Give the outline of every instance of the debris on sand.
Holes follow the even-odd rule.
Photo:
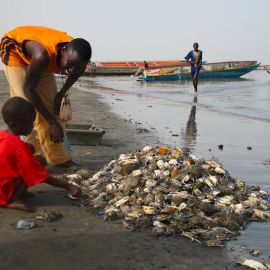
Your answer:
[[[50,223],[58,220],[64,216],[59,212],[51,210],[43,210],[43,211],[35,213],[34,216],[35,219],[48,222]]]

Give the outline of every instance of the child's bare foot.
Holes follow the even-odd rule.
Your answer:
[[[6,207],[9,208],[17,209],[29,212],[33,212],[33,209],[26,204],[23,200],[15,200],[17,201],[13,201],[13,202],[8,204]]]
[[[29,191],[25,191],[23,195],[23,198],[31,198],[35,197],[35,194],[34,193]]]
[[[69,182],[69,186],[68,188],[69,194],[69,198],[74,199],[78,199],[80,197],[81,193],[81,189],[79,185],[77,183],[73,182]]]

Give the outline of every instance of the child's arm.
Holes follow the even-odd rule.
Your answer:
[[[31,153],[34,154],[35,152],[36,151],[34,146],[33,145],[29,143],[25,143],[28,147],[29,148]]]
[[[65,189],[69,192],[72,197],[79,197],[81,193],[81,192],[80,188],[76,185],[67,181],[58,179],[59,178],[54,177],[50,175],[49,176],[45,181],[45,183],[46,183],[53,186],[58,187]]]

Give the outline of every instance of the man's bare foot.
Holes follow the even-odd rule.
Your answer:
[[[70,182],[68,183],[69,185],[68,189],[69,193],[69,198],[74,199],[78,199],[80,197],[81,193],[81,189],[79,185],[77,183],[73,182]]]
[[[22,200],[16,200],[18,201],[13,201],[13,202],[8,204],[8,205],[5,206],[8,208],[10,208],[17,209],[29,212],[33,212],[34,210],[30,207]]]
[[[55,167],[66,168],[77,167],[81,167],[81,165],[77,163],[76,164],[73,160],[69,160],[69,161],[59,164],[53,165]]]

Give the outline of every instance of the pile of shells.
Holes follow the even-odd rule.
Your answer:
[[[191,155],[184,149],[176,147],[154,147],[146,146],[141,150],[128,154],[121,154],[118,160],[113,160],[88,180],[82,182],[83,190],[89,197],[91,207],[104,211],[105,220],[113,221],[117,220],[122,222],[124,226],[131,229],[140,228],[152,228],[153,235],[181,235],[198,242],[202,242],[209,246],[219,246],[239,233],[239,229],[244,229],[246,224],[250,221],[261,221],[270,219],[270,207],[267,200],[269,195],[257,186],[249,186],[239,179],[232,178],[217,160],[206,161]]]

